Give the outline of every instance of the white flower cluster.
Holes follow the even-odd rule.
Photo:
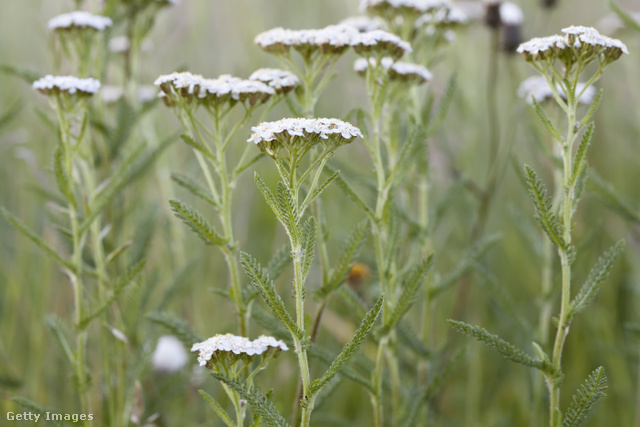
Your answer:
[[[381,59],[380,64],[385,70],[389,70],[390,79],[405,81],[414,81],[418,83],[428,82],[433,77],[429,70],[421,65],[399,61],[395,62],[389,56]],[[354,70],[360,74],[364,74],[370,65],[374,67],[378,64],[375,58],[363,59],[365,58],[358,58],[354,64]]]
[[[262,336],[252,341],[247,338],[230,334],[217,335],[202,342],[193,344],[191,351],[194,352],[198,351],[198,361],[200,366],[206,366],[216,352],[225,352],[232,353],[236,355],[247,355],[249,356],[260,355],[272,348],[279,352],[288,350],[288,346],[282,341],[269,336]]]
[[[348,48],[351,42],[353,35],[357,34],[357,30],[351,26],[341,25],[332,25],[321,29],[297,30],[286,29],[278,27],[259,34],[255,37],[254,42],[267,51],[286,51],[288,47],[301,48],[312,46],[330,48],[338,53]]]
[[[273,141],[286,132],[290,136],[308,137],[312,135],[318,136],[322,139],[329,139],[330,135],[334,135],[339,134],[342,139],[350,140],[358,136],[363,137],[361,131],[356,127],[350,124],[337,119],[319,118],[315,119],[295,118],[287,118],[272,122],[264,122],[252,128],[252,135],[248,142],[253,142],[259,145],[262,141],[269,142]]]
[[[500,6],[499,10],[501,22],[505,25],[510,26],[514,26],[521,25],[524,20],[524,15],[522,10],[517,4],[510,2],[502,2]]]
[[[601,34],[594,28],[582,26],[572,26],[562,29],[562,31],[575,46],[579,48],[581,43],[606,49],[610,48],[619,49],[626,54],[630,54],[625,44],[619,40],[608,37]]]
[[[160,87],[167,96],[195,97],[199,99],[218,98],[230,98],[237,101],[243,101],[256,95],[262,95],[269,96],[275,94],[275,90],[260,81],[254,80],[245,80],[228,75],[222,75],[215,79],[207,79],[199,75],[195,75],[189,72],[175,73],[167,75],[163,75],[157,78],[154,84]]]
[[[177,338],[173,336],[167,335],[159,338],[154,352],[152,356],[152,365],[154,370],[165,373],[171,373],[180,370],[188,361],[188,356],[181,341]]]
[[[381,30],[375,30],[357,34],[352,41],[351,44],[356,52],[360,54],[373,51],[378,52],[382,51],[387,54],[397,58],[402,56],[403,54],[412,52],[411,45],[394,34]]]
[[[286,52],[290,46],[304,54],[308,54],[317,48],[324,53],[341,53],[351,46],[358,52],[388,50],[387,54],[398,57],[405,53],[411,52],[411,46],[394,34],[381,30],[376,30],[361,32],[353,25],[333,25],[317,30],[295,30],[276,28],[257,35],[254,40],[260,47],[269,52]]]
[[[360,7],[361,11],[365,11],[370,8],[384,8],[386,7],[396,9],[406,9],[413,10],[419,13],[425,13],[440,8],[447,7],[452,3],[448,0],[361,0]]]
[[[425,25],[432,25],[445,26],[466,24],[470,19],[463,9],[452,5],[453,6],[440,8],[422,15],[416,20],[414,25],[416,28]]]
[[[259,81],[266,84],[279,93],[288,91],[299,85],[300,81],[296,75],[288,71],[270,68],[263,68],[257,70],[249,76],[249,80]]]
[[[553,91],[547,80],[542,76],[532,76],[523,81],[519,87],[517,93],[519,97],[524,98],[527,103],[532,104],[534,100],[539,103],[543,102],[546,99],[553,97]],[[578,83],[576,86],[576,90],[577,94],[582,93],[578,101],[584,104],[591,104],[596,94],[596,89],[592,86],[586,87],[585,83]],[[566,95],[560,85],[557,85],[557,91],[562,97],[566,99]]]
[[[114,24],[111,19],[107,17],[94,15],[85,11],[76,11],[60,15],[53,18],[48,22],[48,26],[49,30],[67,29],[74,27],[79,28],[91,28],[99,31],[103,31]]]
[[[619,40],[608,37],[601,34],[594,28],[581,26],[570,26],[561,30],[565,35],[555,35],[547,37],[535,38],[523,43],[518,47],[517,52],[522,53],[525,59],[529,61],[534,60],[544,60],[548,58],[554,58],[558,57],[569,64],[573,61],[575,56],[580,56],[586,64],[597,56],[602,54],[607,61],[617,60],[623,53],[628,54],[629,52],[625,44]]]
[[[387,26],[385,22],[380,17],[358,16],[353,17],[341,21],[339,25],[343,25],[352,27],[356,29],[361,32],[364,32],[376,30],[386,30]]]
[[[55,92],[59,92],[71,94],[76,94],[77,92],[90,95],[97,93],[100,88],[101,84],[98,80],[91,78],[80,79],[74,76],[60,76],[46,75],[46,76],[34,82],[32,86],[35,89],[43,93],[48,94]]]

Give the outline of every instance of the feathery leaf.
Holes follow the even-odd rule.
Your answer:
[[[196,233],[205,244],[223,246],[229,242],[222,236],[209,224],[207,220],[198,213],[198,211],[177,200],[170,200],[169,202],[175,215],[183,221],[192,231]]]
[[[209,191],[203,186],[194,179],[186,175],[179,173],[174,173],[170,176],[172,180],[182,187],[186,189],[194,195],[198,197],[212,205],[217,208],[219,208],[219,205],[217,201],[213,199]]]
[[[552,210],[552,204],[551,200],[547,195],[547,191],[543,183],[533,169],[525,164],[525,169],[529,193],[534,203],[535,211],[535,217],[545,232],[553,243],[562,249],[566,249],[566,243],[564,240],[562,231]]]
[[[598,399],[606,396],[605,392],[608,387],[605,372],[603,367],[599,367],[591,373],[585,382],[576,392],[563,420],[562,427],[579,427],[588,419],[589,413]]]
[[[544,110],[536,100],[532,97],[533,103],[533,107],[536,113],[549,132],[550,132],[556,141],[561,143],[565,140],[556,129],[552,122]]]
[[[586,156],[592,140],[595,129],[595,123],[590,123],[582,138],[575,155],[573,167],[571,177],[571,185],[575,186],[577,181],[579,177],[583,172],[587,165],[586,160]]]
[[[210,395],[205,391],[199,388],[198,392],[202,397],[216,413],[228,427],[234,427],[235,425],[229,416],[220,404]]]
[[[179,339],[188,349],[195,343],[203,341],[191,328],[186,321],[174,315],[167,312],[153,312],[146,315],[146,318],[155,323],[163,326]]]

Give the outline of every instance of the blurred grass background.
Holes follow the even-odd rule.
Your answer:
[[[588,194],[581,202],[575,236],[581,245],[575,271],[579,284],[598,255],[620,237],[628,240],[624,255],[592,307],[572,324],[564,359],[563,406],[568,405],[571,394],[593,369],[603,364],[609,378],[608,397],[600,403],[597,416],[587,425],[632,426],[638,401],[638,353],[640,342],[624,327],[640,322],[640,264],[637,228],[606,207],[601,198]],[[273,27],[318,28],[357,14],[358,0],[288,1],[283,0],[185,1],[161,12],[150,37],[155,47],[141,59],[141,81],[150,84],[158,76],[181,68],[210,77],[228,73],[246,78],[254,69],[278,64],[253,44],[254,35]],[[10,397],[20,395],[59,411],[74,412],[74,392],[57,346],[44,324],[46,314],[64,318],[71,309],[71,292],[63,274],[41,251],[2,220],[0,226],[0,409],[17,410]],[[439,273],[453,268],[467,247],[470,228],[477,211],[477,201],[461,184],[461,178],[484,184],[487,168],[487,83],[489,32],[480,23],[459,32],[456,43],[447,49],[445,58],[434,69],[430,90],[440,95],[449,77],[456,73],[458,87],[444,125],[431,142],[436,201],[447,200],[446,214],[433,236]],[[183,143],[172,144],[126,195],[128,231],[132,234],[144,225],[155,224],[146,281],[154,281],[152,300],[161,301],[178,268],[192,265],[165,308],[188,320],[195,331],[203,337],[235,330],[232,307],[209,290],[226,285],[222,256],[190,234],[169,212],[166,195],[189,199],[176,188],[161,188],[159,184],[172,170],[197,174],[196,164]],[[537,322],[541,259],[524,231],[529,228],[540,234],[532,218],[533,209],[518,175],[526,162],[541,171],[547,183],[552,182],[550,164],[541,156],[538,144],[547,142],[544,129],[515,91],[522,80],[535,72],[517,55],[500,55],[497,105],[501,143],[512,142],[513,167],[507,167],[490,212],[487,233],[499,232],[502,238],[483,261],[504,293],[511,298],[516,311],[535,326]],[[450,317],[456,289],[438,299],[433,346],[438,347],[454,339],[457,346],[467,346],[467,360],[448,382],[434,405],[434,426],[528,426],[532,372],[507,361],[481,345],[453,335],[445,320]],[[17,113],[0,127],[0,203],[54,244],[59,240],[50,220],[48,207],[33,189],[35,184],[52,181],[49,170],[55,137],[37,115],[38,108],[48,114],[46,99],[10,73],[0,73],[0,117],[13,109]],[[609,68],[597,86],[604,88],[604,100],[595,118],[597,128],[589,157],[591,166],[637,209],[640,199],[640,38],[636,32],[617,33],[632,52]],[[55,70],[47,20],[74,7],[72,1],[24,0],[0,2],[0,63],[31,71],[37,76],[70,70]],[[163,425],[217,425],[218,421],[196,392],[189,368],[172,378],[156,375],[146,366],[141,377],[147,415],[160,411]],[[237,230],[242,247],[264,261],[285,241],[247,173],[236,196],[236,214],[245,226]],[[523,39],[552,34],[569,25],[595,25],[609,12],[605,1],[559,0],[557,8],[545,12],[536,1],[519,2],[525,13]],[[478,279],[473,281],[468,298],[471,303],[461,320],[477,323],[528,350],[530,338],[519,333],[514,321]],[[318,116],[343,117],[355,106],[367,107],[363,84],[352,70],[353,53],[348,53],[337,66],[338,78],[328,87],[317,109]],[[365,391],[344,381],[314,416],[317,425],[341,425],[330,416],[338,414],[358,425],[369,425],[370,403]],[[275,388],[279,410],[288,415],[291,411],[297,370],[294,354],[282,354],[257,381],[264,390]],[[331,246],[335,247],[362,215],[336,187],[325,193]],[[321,336],[323,343],[337,351],[357,322],[337,303]],[[337,153],[334,165],[348,165],[349,169],[369,175],[371,167],[365,150],[356,142]],[[159,104],[146,119],[159,139],[175,133],[180,126],[168,110]],[[147,357],[162,330],[142,318],[140,328]],[[222,397],[219,386],[209,379],[199,386]],[[270,165],[262,161],[256,168],[262,175],[274,177]],[[373,256],[365,246],[361,259],[373,267]],[[273,119],[288,114],[283,106],[271,113]],[[99,2],[86,2],[86,10],[99,11]],[[280,280],[281,293],[288,296],[287,280]],[[630,0],[619,4],[630,9],[639,7]]]

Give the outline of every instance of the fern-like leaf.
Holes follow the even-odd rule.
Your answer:
[[[338,374],[359,384],[369,391],[374,391],[369,380],[357,372],[355,369],[348,365],[344,365],[339,369]],[[332,363],[335,358],[328,350],[316,344],[312,344],[308,350],[308,355],[312,358],[318,359],[328,365]]]
[[[251,283],[261,296],[272,312],[292,334],[300,337],[304,336],[304,332],[300,331],[286,308],[283,301],[276,290],[272,280],[270,278],[266,269],[261,268],[260,264],[247,253],[241,252],[240,257],[241,264]]]
[[[270,426],[281,427],[288,427],[289,425],[286,421],[280,414],[271,400],[257,391],[255,388],[251,390],[243,383],[220,373],[212,372],[211,375],[218,380],[226,385],[241,396],[261,418],[263,420]]]
[[[605,392],[608,387],[605,372],[603,367],[599,367],[591,373],[583,385],[576,392],[563,420],[562,427],[577,427],[582,426],[584,422],[588,419],[589,413],[598,399],[606,396]]]
[[[544,110],[533,97],[533,107],[536,113],[544,125],[547,129],[552,135],[556,141],[562,143],[564,140],[553,124],[552,122]]]
[[[459,321],[449,319],[448,321],[454,328],[460,332],[475,338],[496,350],[506,358],[520,364],[545,371],[547,368],[543,361],[537,360],[527,354],[513,345],[503,340],[496,335],[490,333],[483,328]]]
[[[216,159],[215,155],[207,145],[196,140],[185,134],[179,135],[183,141],[190,146],[195,150],[201,153],[215,163]]]
[[[197,197],[207,202],[217,208],[219,208],[219,203],[215,200],[212,197],[209,190],[208,190],[193,178],[183,174],[179,173],[173,173],[170,178],[179,185],[187,190]]]
[[[543,183],[534,170],[525,164],[525,170],[529,193],[534,203],[535,211],[535,217],[545,232],[553,243],[562,249],[566,249],[566,243],[562,235],[562,231],[552,211],[552,204],[551,200],[547,195],[547,191]]]
[[[276,188],[276,206],[279,214],[278,216],[281,220],[283,225],[287,231],[293,230],[299,219],[297,208],[297,202],[294,198],[290,190],[282,182],[278,182]]]
[[[574,161],[571,177],[571,185],[575,186],[577,181],[579,177],[583,172],[587,165],[586,160],[587,153],[591,143],[595,129],[595,123],[590,123],[584,134],[578,147],[573,161]]]
[[[384,301],[384,293],[378,299],[374,306],[366,315],[349,343],[345,344],[340,354],[335,359],[323,375],[312,383],[310,391],[311,395],[316,395],[338,372],[344,365],[355,353],[359,347],[364,341],[371,331],[382,309]]]
[[[305,223],[303,227],[302,240],[302,281],[305,281],[312,263],[318,231],[317,228],[317,223],[314,217],[310,216]]]
[[[236,425],[231,419],[227,413],[219,403],[209,394],[205,391],[199,388],[198,392],[202,397],[216,413],[228,427],[233,427]]]
[[[306,197],[304,202],[300,209],[300,212],[304,212],[307,207],[317,198],[321,195],[324,190],[338,177],[340,171],[336,171],[328,178],[310,194]]]
[[[203,341],[191,328],[186,321],[172,314],[165,312],[153,312],[146,315],[146,318],[155,323],[163,326],[179,339],[186,347],[190,348],[195,343]]]
[[[273,255],[266,267],[269,277],[273,280],[278,279],[286,267],[291,261],[290,250],[289,244],[285,244]]]
[[[610,274],[613,267],[617,259],[623,250],[625,245],[624,240],[620,240],[599,258],[595,265],[590,272],[585,282],[571,304],[571,309],[569,315],[569,319],[582,311],[592,303],[596,296],[602,284]]]
[[[45,414],[49,414],[51,412],[56,412],[49,409],[45,408],[38,404],[28,399],[21,397],[17,396],[11,398],[12,401],[20,406],[29,412],[39,414],[42,420],[46,420],[48,426],[50,424],[57,427],[63,425],[63,423],[57,420],[53,419],[49,419]]]
[[[196,233],[205,244],[223,246],[229,242],[215,230],[204,217],[201,216],[198,211],[177,200],[170,200],[170,204],[173,212],[179,218],[195,233]]]
[[[383,333],[386,333],[395,327],[395,325],[399,322],[409,309],[413,303],[416,295],[420,287],[425,281],[425,277],[433,263],[433,255],[430,255],[412,269],[402,284],[402,292],[391,314],[385,323],[383,329]]]
[[[349,198],[365,212],[367,216],[371,219],[376,218],[373,211],[356,192],[344,179],[342,176],[338,175],[335,179],[336,183]]]

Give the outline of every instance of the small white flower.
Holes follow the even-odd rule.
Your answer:
[[[98,80],[91,78],[82,79],[72,76],[60,76],[46,75],[46,76],[34,82],[32,86],[35,89],[43,93],[48,94],[55,91],[71,94],[75,94],[78,92],[85,94],[93,95],[99,90],[101,85]]]
[[[398,58],[407,53],[413,52],[410,44],[404,41],[394,34],[381,30],[375,30],[362,33],[358,33],[358,35],[352,38],[351,45],[357,53],[362,54],[370,52],[383,53],[387,56]]]
[[[524,20],[524,15],[522,10],[517,4],[510,2],[504,2],[500,4],[499,12],[501,20],[504,25],[521,25]]]
[[[399,61],[394,62],[392,58],[386,57],[379,61],[383,69],[388,70],[391,79],[405,81],[414,81],[420,83],[428,82],[432,77],[430,71],[421,65]],[[364,74],[369,66],[376,66],[377,62],[374,58],[369,58],[368,62],[365,58],[360,58],[354,62],[354,70],[360,74]]]
[[[297,136],[301,137],[318,136],[323,139],[328,139],[330,135],[340,134],[343,139],[350,140],[358,136],[362,138],[362,134],[358,128],[350,124],[337,119],[329,119],[325,118],[317,119],[291,118],[287,118],[274,122],[264,122],[251,129],[253,133],[248,142],[253,142],[258,145],[263,141],[270,142],[275,140],[286,132],[289,136]]]
[[[519,97],[524,98],[527,103],[533,104],[534,98],[536,102],[540,103],[545,100],[553,97],[553,92],[546,79],[542,76],[533,76],[524,80],[519,87],[517,93]],[[576,86],[576,93],[578,94],[582,93],[579,102],[585,104],[591,104],[596,94],[596,89],[592,86],[585,88],[585,83],[578,83]],[[561,96],[566,99],[566,95],[560,85],[557,85],[557,90],[560,95]]]
[[[604,48],[605,50],[610,49],[620,49],[622,53],[629,54],[627,47],[624,43],[617,39],[610,38],[599,33],[595,28],[582,26],[572,26],[562,29],[562,32],[570,36],[574,36],[583,43],[593,46]]]
[[[158,341],[157,345],[152,357],[152,365],[154,370],[165,373],[171,373],[180,370],[188,361],[188,355],[181,341],[177,338],[173,336],[161,336]]]
[[[387,26],[384,21],[380,17],[358,16],[354,16],[346,19],[340,22],[340,25],[350,26],[356,29],[361,32],[376,30],[386,30]]]
[[[130,41],[128,37],[124,36],[119,36],[110,39],[108,45],[110,52],[115,53],[123,53],[127,52],[130,48]]]
[[[464,24],[468,22],[469,18],[462,8],[454,6],[444,8],[440,8],[428,13],[423,14],[416,20],[414,25],[416,28],[425,25],[433,24],[436,25],[441,25]]]
[[[199,351],[198,360],[200,366],[206,366],[216,352],[223,352],[236,355],[243,355],[253,356],[262,354],[273,348],[276,353],[288,350],[288,346],[283,342],[272,337],[262,336],[253,341],[243,337],[230,334],[217,335],[202,342],[193,344],[191,352]]]
[[[322,29],[300,30],[296,30],[284,29],[280,27],[258,34],[253,41],[263,49],[270,52],[283,52],[287,50],[291,47],[298,50],[305,51],[312,49],[318,49],[324,53],[333,53],[340,54],[349,47],[353,36],[359,33],[354,27],[344,25],[332,25]]]
[[[48,28],[51,30],[66,29],[74,27],[79,28],[91,28],[99,31],[103,31],[114,24],[111,19],[107,17],[95,15],[85,11],[75,11],[73,12],[59,15],[48,21]]]
[[[277,92],[286,92],[298,86],[300,82],[299,78],[291,72],[279,69],[267,68],[263,68],[257,70],[249,76],[249,80],[254,80],[262,82],[273,88]]]
[[[556,35],[551,36],[535,38],[521,44],[517,49],[517,53],[527,53],[531,55],[535,55],[549,51],[556,48],[561,49],[568,47],[568,41],[566,37]]]

